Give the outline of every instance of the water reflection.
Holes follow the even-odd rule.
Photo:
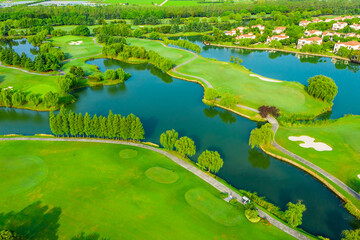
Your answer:
[[[203,111],[205,116],[206,116],[210,118],[214,118],[215,116],[219,116],[219,117],[222,121],[222,122],[227,124],[231,124],[236,122],[236,117],[231,112],[224,110],[219,110],[213,107],[208,107],[210,108],[205,108]]]
[[[248,160],[251,164],[253,167],[258,168],[264,169],[266,170],[270,165],[270,157],[267,155],[262,151],[256,148],[252,149],[249,149],[248,152]]]

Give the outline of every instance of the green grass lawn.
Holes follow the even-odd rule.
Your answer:
[[[166,4],[165,2],[165,6],[191,6],[198,5],[197,1],[191,0],[177,1],[179,0],[169,0]]]
[[[329,104],[316,99],[306,93],[302,84],[295,82],[269,82],[261,80],[256,77],[250,76],[251,72],[242,66],[227,62],[223,62],[202,57],[198,57],[197,59],[177,69],[178,72],[201,77],[207,80],[220,92],[229,92],[239,96],[241,104],[257,108],[262,105],[273,105],[286,112],[295,113],[301,113],[308,114],[315,113],[319,114],[329,108]],[[170,59],[177,65],[182,63],[192,58],[193,54],[187,52],[179,49],[173,49],[164,47],[159,42],[140,39],[128,39],[129,43],[156,51],[161,55]]]
[[[69,32],[78,26],[79,25],[65,25],[61,26],[54,26],[55,31],[57,29],[61,29]],[[91,33],[93,33],[93,29],[102,26],[100,25],[90,25],[92,26],[87,26],[90,30]]]
[[[50,91],[57,92],[58,88],[56,82],[57,76],[44,76],[36,75],[25,73],[19,70],[12,69],[0,67],[0,88],[5,88],[11,86],[13,87],[13,90],[20,90],[29,93],[44,94]]]
[[[244,216],[244,210],[241,205],[233,206],[219,198],[219,192],[208,184],[162,155],[148,150],[128,146],[94,143],[39,142],[23,141],[0,142],[0,162],[2,167],[0,171],[0,213],[7,213],[13,211],[18,220],[14,223],[15,228],[21,226],[23,222],[27,222],[32,226],[31,233],[42,232],[46,239],[51,239],[50,234],[56,232],[60,239],[68,239],[81,232],[98,232],[101,236],[113,239],[293,239],[273,226],[249,223]],[[12,215],[0,218],[0,225]],[[39,206],[47,207],[53,210],[47,211]],[[27,207],[22,213],[17,213]],[[41,227],[34,227],[37,223]],[[33,217],[36,221],[30,221]]]
[[[350,116],[352,117],[339,118],[336,122],[321,126],[291,127],[280,127],[276,135],[276,141],[282,146],[294,153],[312,162],[339,179],[358,192],[360,191],[360,180],[357,176],[360,172],[360,116]],[[317,151],[312,148],[307,149],[299,146],[300,142],[295,142],[288,140],[288,136],[300,136],[305,135],[315,138],[317,142],[324,142],[334,149],[331,151],[325,151],[323,152]]]
[[[51,38],[50,40],[55,46],[59,46],[65,53],[67,59],[84,57],[89,56],[95,55],[101,53],[102,49],[101,47],[95,44],[91,37],[78,36],[66,35],[67,36],[57,37]],[[82,41],[83,42],[79,45],[70,45],[69,43],[74,42],[72,41],[76,42],[78,41]]]

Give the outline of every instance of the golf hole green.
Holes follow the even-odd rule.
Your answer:
[[[179,177],[177,173],[171,170],[166,169],[161,167],[153,167],[147,170],[146,169],[145,175],[150,179],[156,182],[161,183],[169,184],[173,183],[177,181]]]
[[[0,159],[0,174],[2,177],[2,181],[0,181],[0,197],[8,196],[29,190],[37,185],[46,177],[47,173],[47,168],[45,163],[42,158],[35,156],[19,156],[17,157],[7,157]]]
[[[119,156],[122,158],[132,158],[137,156],[138,152],[137,150],[131,149],[123,149],[125,150],[121,150],[119,153]]]

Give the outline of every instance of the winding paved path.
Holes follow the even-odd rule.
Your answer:
[[[274,140],[272,144],[275,148],[297,160],[314,170],[318,172],[323,175],[338,186],[354,197],[358,200],[360,201],[360,195],[341,181],[324,170],[318,166],[303,158],[289,151],[281,146],[277,143],[276,144],[275,137],[276,133],[279,127],[279,123],[278,122],[274,117],[270,116],[267,117],[268,122],[272,124],[272,129],[274,133]]]
[[[116,144],[132,146],[138,147],[156,152],[161,154],[167,157],[177,164],[194,174],[221,192],[225,192],[229,193],[232,197],[236,198],[240,203],[244,204],[241,196],[226,186],[204,172],[200,170],[194,166],[167,152],[157,148],[150,146],[138,143],[119,141],[109,140],[87,139],[65,138],[53,138],[19,137],[14,137],[12,138],[0,138],[0,141],[40,141],[63,142],[76,142],[99,143]],[[298,239],[303,240],[310,240],[309,238],[297,231],[280,222],[269,215],[260,209],[258,208],[259,216],[268,220],[271,224],[290,235]]]
[[[206,84],[208,88],[213,88],[212,84],[203,78],[195,76],[182,73],[178,72],[177,69],[182,66],[189,63],[190,62],[194,60],[198,57],[198,54],[195,53],[184,49],[179,49],[174,47],[170,47],[161,42],[158,43],[162,44],[162,45],[167,48],[171,48],[173,49],[185,51],[190,53],[194,55],[195,56],[191,59],[187,61],[176,66],[172,69],[171,70],[176,73],[183,76],[194,78],[200,80]]]

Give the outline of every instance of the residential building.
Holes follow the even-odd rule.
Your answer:
[[[339,30],[345,28],[348,24],[345,22],[336,22],[338,23],[334,23],[332,26],[332,30],[336,30],[334,31]]]
[[[321,36],[322,35],[322,31],[316,30],[307,30],[304,32],[305,36],[313,36],[311,35]]]
[[[286,30],[286,27],[278,27],[274,29],[273,32],[273,33],[278,34],[280,34]]]
[[[359,38],[360,36],[359,34],[353,33],[348,33],[343,37],[346,38],[351,37],[355,37]]]
[[[225,32],[225,35],[229,36],[233,36],[236,35],[236,31],[237,30],[233,29],[230,31]]]
[[[314,23],[318,23],[324,21],[320,19],[313,19],[312,22]]]
[[[257,25],[255,25],[250,28],[258,28],[259,29],[261,34],[263,34],[264,29],[265,31],[265,26],[263,26],[259,24]]]
[[[335,35],[340,37],[342,35],[340,33],[334,32],[325,31],[324,33],[323,31],[322,38],[326,36],[329,36],[331,41],[332,39],[333,41],[333,38]]]
[[[257,37],[252,33],[251,32],[247,34],[238,35],[236,38],[237,40],[246,39],[254,39]]]
[[[243,33],[244,30],[248,28],[249,27],[245,27],[241,26],[239,27],[238,28],[237,26],[236,31],[240,31],[238,32]]]
[[[360,30],[360,24],[356,24],[354,22],[353,24],[349,26],[351,28],[355,30],[356,31]]]
[[[310,44],[314,44],[321,45],[322,43],[322,38],[318,37],[313,37],[309,38],[300,38],[298,41],[297,47],[300,49],[305,45]]]
[[[338,50],[342,47],[345,47],[350,50],[359,50],[360,48],[360,43],[356,41],[342,42],[338,41],[340,42],[337,42],[334,46],[334,51],[335,53],[339,51]]]
[[[301,26],[305,27],[310,23],[312,22],[305,20],[299,22],[299,26]]]
[[[283,33],[279,35],[275,35],[267,38],[267,43],[269,43],[274,40],[275,40],[279,41],[284,40],[289,38],[290,37],[284,34],[286,33]]]

